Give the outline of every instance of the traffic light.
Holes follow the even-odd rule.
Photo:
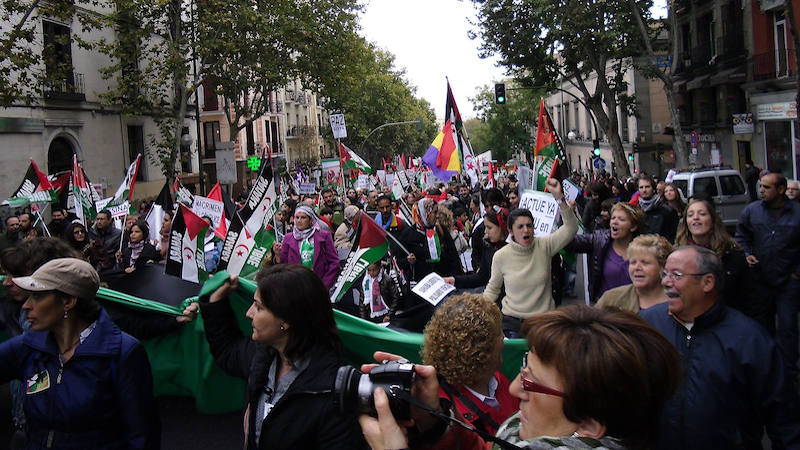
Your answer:
[[[506,103],[506,96],[505,83],[495,83],[495,104],[501,105]]]
[[[593,148],[592,153],[594,157],[600,157],[601,153],[599,140],[597,139],[593,139]]]
[[[631,152],[627,157],[628,161],[633,161],[633,155]]]

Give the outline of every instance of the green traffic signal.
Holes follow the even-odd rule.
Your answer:
[[[506,102],[505,83],[495,83],[495,103],[499,105],[507,103]]]
[[[630,161],[633,161],[633,154],[629,154],[627,158],[629,162]]]
[[[600,157],[601,153],[599,141],[598,139],[594,139],[593,142],[593,150],[592,152],[594,157]]]

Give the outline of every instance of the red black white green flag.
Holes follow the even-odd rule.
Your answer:
[[[7,205],[12,208],[21,207],[36,203],[52,203],[58,201],[58,194],[45,174],[41,172],[35,162],[31,158],[29,167],[21,184],[12,197],[2,202],[2,205]]]
[[[272,223],[278,206],[278,198],[276,185],[271,164],[267,158],[262,158],[261,169],[244,207],[234,215],[228,228],[220,258],[218,270],[224,270],[233,275],[240,275],[246,265],[255,260],[255,254],[260,253],[266,238],[261,232],[265,225]],[[257,241],[257,237],[261,237],[262,241]],[[262,259],[258,259],[259,265]]]
[[[387,252],[389,248],[385,230],[373,220],[369,219],[366,215],[362,215],[357,230],[356,236],[352,247],[345,264],[338,278],[331,296],[331,302],[336,303],[350,289],[355,281],[364,274],[370,265],[380,260]]]
[[[567,160],[564,146],[554,127],[552,120],[545,105],[545,100],[541,99],[538,120],[537,135],[535,153],[536,175],[536,184],[535,189],[541,191],[545,191],[546,181],[549,178],[556,178],[561,181],[568,176]]]
[[[94,219],[97,212],[95,206],[95,197],[99,197],[89,183],[85,173],[77,158],[77,155],[73,155],[73,165],[71,179],[73,201],[76,215],[84,224],[88,223],[86,219]],[[93,191],[96,194],[93,196]]]
[[[205,282],[209,277],[205,264],[204,241],[208,226],[206,222],[184,205],[180,205],[173,221],[170,235],[168,259],[166,264],[165,273],[180,277],[185,280],[201,283]]]
[[[141,159],[141,154],[139,154],[134,161],[130,164],[125,177],[122,181],[113,198],[106,207],[118,206],[127,201],[132,201],[132,195],[135,183],[138,173],[139,166]]]

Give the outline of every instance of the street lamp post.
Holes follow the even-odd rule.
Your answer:
[[[413,121],[408,121],[389,123],[381,125],[370,131],[363,141],[358,154],[363,154],[363,149],[368,138],[374,133],[380,129],[391,126],[403,125],[408,124],[417,124],[421,129],[422,125],[422,118],[419,118]]]

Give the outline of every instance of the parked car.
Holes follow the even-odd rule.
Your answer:
[[[712,197],[717,210],[727,228],[735,227],[742,211],[749,201],[749,192],[742,176],[739,171],[729,168],[697,168],[676,173],[672,181],[681,192],[685,199],[699,192],[705,192]]]

